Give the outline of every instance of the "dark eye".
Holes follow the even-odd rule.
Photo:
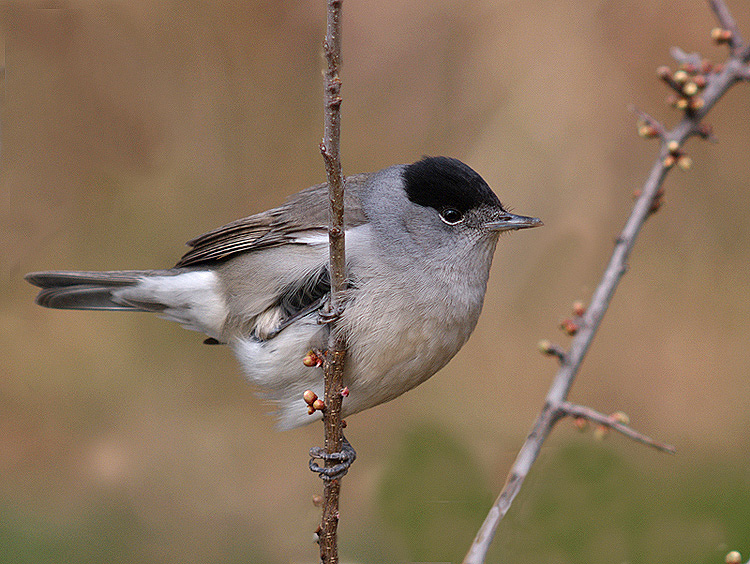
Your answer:
[[[440,213],[441,218],[446,224],[453,225],[460,223],[463,219],[463,214],[458,210],[454,208],[444,208]]]

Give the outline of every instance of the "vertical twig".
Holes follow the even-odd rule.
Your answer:
[[[344,232],[344,183],[340,158],[340,95],[341,83],[339,72],[342,60],[341,53],[341,20],[342,0],[327,0],[327,25],[324,47],[327,68],[324,74],[324,135],[320,148],[325,163],[330,199],[329,232],[331,287],[330,312],[334,317],[341,312],[343,293],[346,287]],[[344,360],[346,344],[343,335],[335,330],[335,319],[333,320],[328,343],[328,353],[325,357],[325,409],[323,415],[326,452],[332,453],[341,451],[343,442],[341,414]],[[333,564],[338,563],[337,534],[339,511],[340,480],[325,480],[324,485],[324,504],[319,539],[322,563]],[[332,466],[333,462],[327,461],[325,466]]]

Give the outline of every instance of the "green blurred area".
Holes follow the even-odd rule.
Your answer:
[[[0,386],[0,562],[316,562],[312,535],[320,514],[310,501],[321,485],[306,469],[307,449],[322,440],[319,426],[280,434],[225,348],[202,346],[200,336],[146,315],[49,311],[33,305],[34,290],[21,279],[27,271],[50,269],[164,268],[184,252],[183,242],[216,226],[280,203],[284,197],[325,177],[320,154],[323,2],[255,2],[21,2],[0,6],[4,79],[0,199],[0,328],[4,340]],[[539,338],[567,341],[555,328],[576,300],[588,300],[657,146],[636,138],[631,103],[671,124],[679,117],[662,103],[667,90],[654,76],[673,44],[720,61],[725,51],[709,43],[712,16],[703,2],[455,2],[345,2],[344,165],[346,173],[373,170],[429,154],[455,155],[473,166],[515,212],[542,217],[546,227],[500,240],[482,317],[469,343],[441,373],[402,398],[350,419],[347,434],[360,455],[344,484],[341,529],[343,562],[460,562],[540,407],[556,366],[535,350]],[[602,443],[563,424],[554,433],[496,538],[489,562],[721,562],[728,549],[750,554],[749,398],[750,272],[750,107],[746,85],[738,85],[709,115],[720,143],[688,142],[693,169],[669,174],[664,207],[650,219],[570,398],[605,412],[625,410],[637,429],[678,446],[677,456],[659,454],[615,436]],[[736,19],[750,37],[748,2],[728,1]]]

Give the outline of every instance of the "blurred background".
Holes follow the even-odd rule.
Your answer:
[[[0,559],[6,562],[314,563],[319,512],[310,501],[322,485],[307,469],[307,448],[323,441],[320,424],[281,434],[225,347],[204,347],[202,337],[149,315],[45,310],[33,304],[35,290],[21,279],[29,270],[159,268],[173,265],[185,250],[183,242],[216,226],[281,203],[286,196],[325,178],[317,146],[322,132],[321,42],[324,28],[324,1],[186,2],[19,2],[2,6],[3,89],[0,230],[0,324],[4,346],[0,371]],[[537,340],[569,341],[556,328],[576,300],[588,301],[658,147],[637,137],[631,103],[673,125],[680,116],[663,104],[667,90],[654,75],[674,45],[721,61],[726,53],[708,39],[715,20],[703,1],[382,1],[345,3],[343,158],[345,173],[368,171],[430,155],[455,155],[475,168],[515,212],[542,217],[546,227],[501,239],[482,316],[473,337],[447,368],[408,395],[350,419],[347,434],[360,456],[343,485],[341,559],[348,563],[460,562],[541,406],[557,364],[536,351]],[[750,88],[740,84],[723,99],[709,117],[720,143],[688,142],[693,169],[669,174],[664,205],[644,228],[625,276],[570,397],[607,413],[623,409],[637,429],[678,446],[677,456],[663,455],[615,435],[600,442],[563,421],[555,431],[496,538],[489,562],[719,563],[730,548],[750,553],[750,345],[750,126]],[[730,9],[750,38],[750,7],[745,0],[729,0]]]

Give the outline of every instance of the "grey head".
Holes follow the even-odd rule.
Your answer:
[[[490,257],[500,232],[541,226],[543,222],[537,218],[515,215],[505,209],[496,195],[480,175],[467,165],[457,159],[446,157],[426,157],[412,164],[392,167],[374,174],[362,194],[362,206],[386,253],[407,261],[423,258],[451,265],[462,264],[472,268],[471,259],[485,260],[486,252],[475,258],[478,248],[488,249]]]

